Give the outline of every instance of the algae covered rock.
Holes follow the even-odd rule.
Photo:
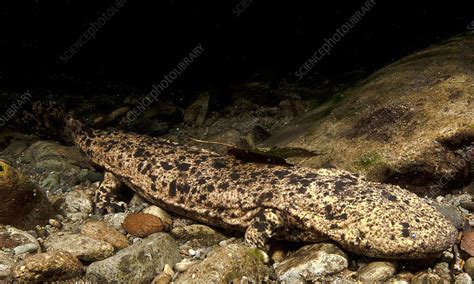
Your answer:
[[[276,272],[280,281],[290,283],[305,283],[305,281],[321,281],[323,277],[332,275],[342,271],[348,267],[348,257],[343,251],[333,244],[327,243],[322,243],[318,244],[310,245],[301,248],[290,257],[281,262],[276,268]]]
[[[270,269],[263,261],[264,257],[259,250],[250,248],[242,244],[230,244],[226,246],[217,248],[212,255],[208,256],[205,260],[191,267],[177,278],[176,283],[196,283],[197,280],[200,283],[230,283],[234,281],[234,283],[239,283],[245,279],[250,283],[261,283],[271,278],[272,274]]]
[[[317,168],[333,165],[349,171],[363,173],[373,180],[401,185],[416,191],[422,191],[440,183],[440,188],[457,183],[468,182],[473,173],[468,170],[473,158],[466,157],[467,148],[474,142],[474,34],[464,34],[406,57],[376,72],[355,86],[333,96],[333,98],[298,117],[281,129],[265,142],[266,146],[281,146],[298,147],[325,154],[291,161],[302,165]]]
[[[0,200],[2,204],[0,207],[0,224],[7,225],[11,225],[23,229],[34,229],[36,225],[45,225],[54,213],[53,209],[44,192],[37,188],[23,175],[13,167],[4,161],[0,161]]]
[[[172,266],[181,260],[178,247],[173,238],[167,234],[163,233],[156,233],[144,239],[140,242],[121,250],[113,256],[101,261],[93,262],[87,269],[86,274],[87,278],[96,283],[114,282],[125,283],[149,283],[159,272],[163,271],[165,264]]]

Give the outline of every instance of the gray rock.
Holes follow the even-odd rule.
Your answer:
[[[65,280],[82,275],[84,270],[80,261],[72,255],[66,252],[61,252],[51,252],[35,254],[27,257],[13,268],[13,277],[17,280],[23,282],[38,282],[47,281],[49,282],[54,281]]]
[[[319,277],[323,277],[335,274],[342,271],[348,267],[348,259],[345,253],[336,246],[328,243],[322,243],[302,247],[291,256],[280,263],[276,269],[278,280],[290,283],[295,282],[301,282],[313,280],[317,280]]]
[[[1,251],[0,252],[0,281],[9,278],[10,274],[11,274],[11,270],[14,265],[14,260]]]
[[[25,151],[24,160],[35,168],[36,171],[41,172],[53,172],[42,182],[44,187],[49,188],[54,188],[64,184],[70,186],[87,180],[92,181],[96,181],[99,175],[93,171],[86,160],[77,148],[73,146],[65,146],[48,141],[39,141],[34,143]]]
[[[442,283],[442,280],[440,276],[433,272],[431,271],[433,270],[429,269],[426,271],[420,272],[414,275],[414,276],[411,281],[411,283],[415,284],[434,283]]]
[[[143,283],[152,281],[155,276],[163,270],[166,263],[172,266],[181,261],[181,257],[179,253],[177,244],[171,236],[165,233],[156,233],[144,239],[140,242],[126,248],[120,251],[115,255],[107,259],[92,263],[88,268],[86,274],[87,278],[95,282],[117,282],[122,283],[126,282],[131,283]]]
[[[73,234],[67,233],[65,234],[54,234],[49,237],[45,240],[44,245],[48,251],[65,251],[70,253],[75,256],[81,260],[86,261],[95,261],[102,260],[112,255],[114,251],[114,247],[110,244],[104,241],[99,240],[80,234]]]
[[[357,275],[358,280],[365,282],[375,282],[386,281],[394,275],[396,271],[396,265],[390,262],[376,261],[378,262],[373,262],[363,267],[358,270]]]
[[[29,244],[25,244],[15,247],[13,250],[15,255],[18,255],[24,253],[36,252],[40,249],[39,248],[36,243],[27,243]]]
[[[462,227],[464,222],[462,214],[455,206],[434,204],[433,206],[453,224],[457,229],[461,229]]]
[[[58,172],[52,172],[48,174],[40,183],[41,188],[48,189],[53,189],[59,187],[61,183],[61,174]]]
[[[450,268],[450,264],[446,262],[439,262],[434,266],[433,270],[442,280],[443,281],[449,283],[453,281],[452,277],[452,273]]]
[[[190,267],[183,273],[179,275],[175,282],[178,283],[202,283],[229,283],[233,281],[237,281],[237,283],[245,277],[251,283],[261,283],[270,278],[272,275],[271,269],[263,263],[263,256],[259,250],[253,249],[241,244],[231,244],[224,247],[218,247],[214,253],[201,262]]]

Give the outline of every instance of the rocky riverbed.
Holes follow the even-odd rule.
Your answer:
[[[73,111],[82,115],[88,123],[100,127],[110,127],[162,136],[175,141],[194,144],[225,154],[229,145],[244,148],[288,146],[310,150],[322,155],[288,159],[292,162],[312,167],[338,167],[367,175],[372,180],[395,183],[416,192],[446,216],[460,231],[458,243],[437,258],[418,261],[373,259],[348,253],[332,243],[304,244],[273,242],[269,253],[246,247],[242,242],[242,235],[234,234],[174,215],[146,202],[126,189],[121,196],[128,205],[126,212],[102,215],[94,213],[93,196],[104,174],[88,162],[76,148],[7,130],[0,133],[0,203],[0,281],[76,281],[150,283],[190,283],[271,282],[300,283],[320,281],[415,283],[432,283],[445,282],[468,283],[474,275],[474,197],[473,173],[474,133],[474,67],[473,62],[474,36],[463,35],[403,59],[379,71],[354,87],[336,92],[329,101],[321,102],[314,99],[322,90],[283,82],[276,90],[264,82],[254,82],[235,86],[232,91],[235,101],[223,110],[211,110],[209,93],[203,93],[183,108],[170,101],[163,101],[149,108],[131,123],[127,123],[127,115],[136,103],[129,97],[110,105],[107,112],[100,108],[101,104],[86,99],[74,104]],[[265,96],[279,99],[279,103],[267,103]]]

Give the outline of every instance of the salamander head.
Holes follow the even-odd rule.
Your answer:
[[[451,222],[444,217],[441,213],[414,194],[402,189],[397,186],[383,185],[383,189],[375,190],[376,186],[369,183],[364,189],[375,189],[366,195],[359,194],[356,202],[346,205],[350,211],[345,220],[332,220],[333,228],[329,233],[331,237],[349,250],[360,254],[375,257],[398,259],[415,259],[436,257],[449,248],[456,242],[457,230]],[[334,211],[334,216],[339,217],[339,213]],[[363,189],[360,193],[366,193]]]
[[[37,135],[43,139],[54,140],[62,142],[66,144],[72,144],[75,133],[79,132],[83,133],[86,128],[82,123],[72,117],[70,114],[66,113],[65,108],[56,102],[48,101],[44,102],[40,101],[36,101],[24,107],[16,116],[16,117],[10,126],[13,130],[25,133]]]
[[[33,102],[27,105],[17,114],[15,118],[9,126],[11,128],[16,131],[36,135],[42,138],[51,140],[68,141],[67,137],[64,136],[65,116],[65,111],[63,107],[54,102],[38,102]]]

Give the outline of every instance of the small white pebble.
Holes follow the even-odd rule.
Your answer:
[[[21,245],[14,248],[13,250],[15,255],[19,255],[19,254],[36,252],[40,249],[39,248],[36,243],[29,243],[27,244]]]
[[[195,261],[191,261],[186,259],[185,258],[182,262],[178,263],[176,263],[174,267],[176,271],[181,272],[183,272],[187,270],[192,266],[199,262]]]
[[[52,226],[58,229],[60,229],[62,226],[61,222],[55,219],[49,219],[48,223]]]

